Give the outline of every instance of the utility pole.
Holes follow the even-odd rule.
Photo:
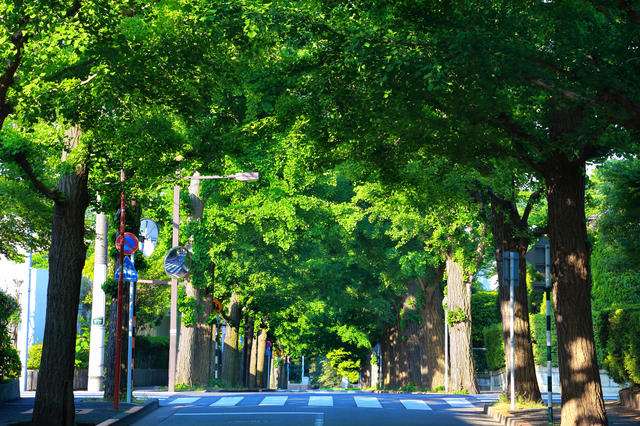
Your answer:
[[[107,277],[107,251],[108,243],[107,239],[108,227],[106,216],[104,213],[96,213],[96,220],[95,256],[94,269],[94,277],[92,291],[92,297],[90,341],[89,366],[88,371],[88,385],[87,390],[91,392],[99,392],[102,388],[104,380],[104,352],[105,330],[105,313],[106,297],[102,287]]]

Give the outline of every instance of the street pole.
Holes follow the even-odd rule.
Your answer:
[[[102,287],[107,277],[107,249],[108,243],[107,239],[108,227],[106,214],[102,213],[96,213],[96,220],[95,256],[94,267],[94,277],[92,289],[92,297],[90,343],[89,363],[88,374],[88,385],[87,390],[91,392],[99,392],[102,388],[104,380],[104,354],[105,332],[105,313],[106,297]]]
[[[515,410],[515,355],[514,332],[514,324],[515,320],[514,309],[514,288],[517,281],[518,267],[518,252],[508,252],[510,255],[510,281],[509,285],[510,291],[510,388],[511,410]]]
[[[22,379],[22,391],[27,391],[27,366],[28,360],[29,338],[30,317],[31,283],[32,257],[31,249],[29,252],[27,274],[27,295],[26,311],[23,324],[24,324],[25,341],[24,360],[22,367],[21,375]]]
[[[120,272],[118,282],[118,290],[117,294],[118,298],[117,310],[116,351],[115,357],[114,398],[114,409],[118,411],[119,405],[119,391],[120,383],[121,363],[122,313],[122,298],[123,286],[124,270],[123,266],[124,262],[124,244],[122,244],[120,248],[120,254],[119,258],[120,262]],[[124,181],[125,177],[124,168],[121,171],[121,182],[123,187],[121,193],[121,204],[120,227],[120,234],[124,239],[125,227],[125,208]]]
[[[133,349],[132,345],[133,343],[133,324],[134,294],[134,290],[135,282],[129,282],[129,298],[128,333],[128,349],[127,366],[128,364],[127,373],[127,403],[131,403],[132,381],[132,369],[133,363],[132,359]],[[133,265],[134,260],[134,256],[133,253],[130,257]]]
[[[550,245],[546,244],[545,247],[545,287],[546,309],[546,338],[547,360],[547,374],[548,400],[547,404],[548,418],[548,423],[553,424],[552,392],[552,371],[551,348],[551,288],[552,290],[551,280]]]
[[[444,340],[445,346],[444,351],[445,359],[444,363],[445,371],[444,375],[445,375],[444,379],[445,387],[445,392],[449,392],[449,382],[448,378],[449,374],[448,369],[449,360],[448,354],[449,356],[448,343],[448,333],[447,310],[447,300],[446,295],[443,300],[444,316]]]
[[[178,282],[178,278],[171,278],[171,285],[170,320],[170,341],[168,391],[173,393],[175,390],[176,359],[177,353],[177,302]],[[180,218],[179,211],[180,189],[178,185],[174,186],[173,201],[173,219],[172,246],[175,247],[179,245],[179,232]]]
[[[304,377],[304,355],[302,355],[301,360],[301,384],[302,384]]]

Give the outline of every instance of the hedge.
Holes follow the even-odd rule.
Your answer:
[[[596,319],[596,331],[603,350],[603,366],[614,380],[619,383],[629,382],[640,385],[640,305],[628,305],[621,307],[604,310],[599,312]]]
[[[537,314],[530,314],[530,329],[533,348],[534,361],[536,365],[547,365],[546,334],[546,313],[539,313]],[[552,306],[551,313],[551,347],[552,367],[558,367],[558,349],[556,327],[555,319]],[[542,312],[546,312],[546,300],[544,300],[541,308]]]
[[[159,336],[135,336],[134,362],[135,368],[150,369],[167,369],[169,361],[169,337]]]
[[[8,381],[20,376],[21,364],[17,350],[12,346],[9,331],[9,325],[17,323],[19,320],[20,307],[16,299],[0,291],[0,382]]]
[[[498,291],[480,291],[471,295],[472,338],[473,347],[487,347],[483,337],[483,332],[484,328],[493,324],[501,322],[501,318],[498,299]]]
[[[499,370],[505,366],[505,359],[504,344],[502,334],[502,323],[497,323],[484,328],[483,333],[486,350],[486,358],[487,368],[491,371]]]

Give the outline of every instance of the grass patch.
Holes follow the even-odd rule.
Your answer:
[[[534,409],[546,409],[547,405],[541,401],[534,401],[528,400],[516,395],[515,406],[515,410]],[[510,410],[511,406],[510,399],[503,393],[498,401],[493,406],[500,410]],[[559,404],[554,404],[553,408],[559,407]]]

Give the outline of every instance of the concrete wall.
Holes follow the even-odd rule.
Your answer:
[[[168,370],[164,369],[133,369],[133,381],[134,387],[159,386],[168,386]],[[74,371],[74,379],[73,386],[74,390],[87,390],[88,380],[88,369],[82,369]],[[26,391],[35,391],[37,387],[38,374],[39,370],[27,370],[26,381]]]

